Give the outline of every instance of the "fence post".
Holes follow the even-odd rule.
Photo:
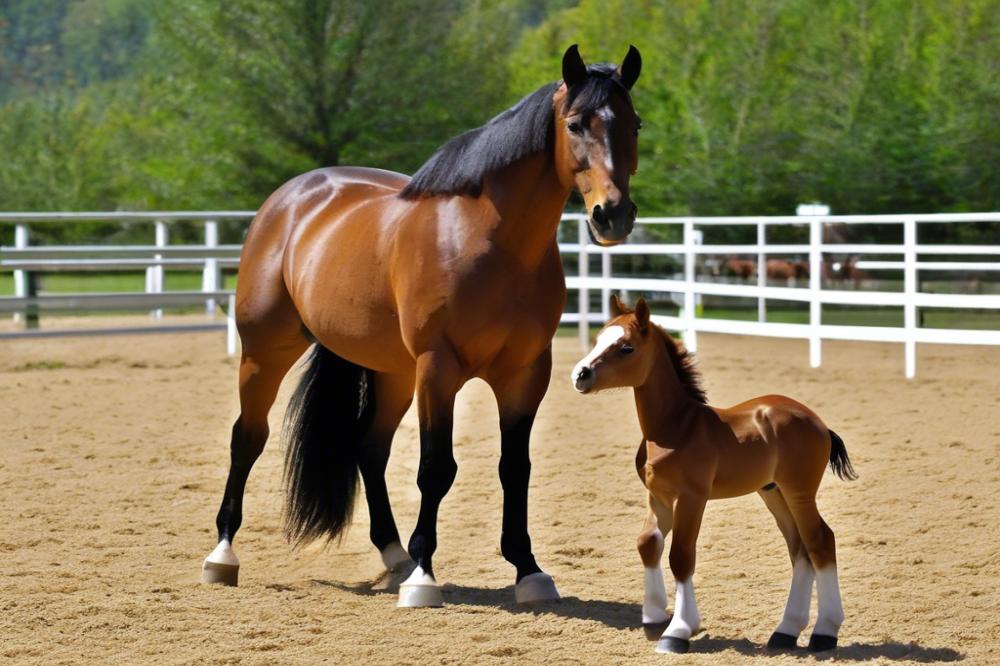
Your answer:
[[[15,296],[19,298],[26,298],[28,290],[28,274],[23,270],[16,270],[13,272]],[[15,225],[14,247],[18,249],[23,249],[28,247],[29,243],[29,232],[28,225],[23,223],[19,223]],[[20,322],[21,316],[18,312],[13,315],[14,322]]]
[[[218,290],[221,281],[218,263],[218,259],[214,257],[210,257],[205,259],[205,265],[203,271],[202,286],[202,290],[206,292],[213,292]],[[218,223],[214,220],[205,220],[205,243],[206,247],[214,248],[218,246]],[[206,314],[210,316],[214,314],[216,307],[216,303],[215,299],[207,299],[205,304],[206,306]]]
[[[917,231],[915,220],[905,220],[904,225],[904,319],[905,370],[905,377],[911,380],[915,375],[915,367],[916,359],[915,354],[917,319],[916,315],[917,275],[916,259]]]
[[[235,356],[237,351],[237,330],[235,316],[236,299],[235,294],[229,294],[226,314],[227,322],[227,352],[230,357]]]
[[[695,242],[694,222],[688,218],[683,225],[684,263],[685,284],[683,317],[684,321],[684,329],[682,335],[686,349],[693,353],[697,352],[697,336],[695,328],[695,256],[694,252]]]
[[[812,218],[809,222],[810,228],[810,271],[809,278],[810,300],[810,315],[809,319],[810,331],[809,343],[810,351],[810,365],[814,368],[821,366],[821,338],[820,334],[822,303],[820,291],[822,287],[822,253],[821,249],[822,233],[822,220]]]
[[[603,322],[607,322],[610,318],[610,303],[611,289],[609,285],[611,276],[611,254],[606,248],[602,253],[601,257],[602,261],[602,298],[601,309]]]
[[[757,222],[757,243],[759,247],[757,259],[757,287],[762,288],[767,287],[767,269],[766,265],[767,257],[763,249],[766,242],[766,225],[762,222]],[[758,322],[766,322],[766,300],[762,295],[758,297],[757,312],[757,316]]]
[[[147,292],[154,293],[162,293],[164,284],[164,266],[162,264],[151,267],[147,279]],[[162,220],[155,220],[155,247],[166,247],[169,239],[169,234],[166,222]],[[155,319],[161,319],[163,314],[163,309],[155,309],[151,313]],[[163,254],[155,254],[154,259],[159,260],[163,259]]]
[[[589,336],[589,289],[585,286],[589,273],[589,258],[588,251],[589,235],[587,231],[587,220],[581,217],[578,221],[578,276],[580,280],[580,287],[578,291],[579,337],[580,345],[583,350],[588,350],[590,345]]]

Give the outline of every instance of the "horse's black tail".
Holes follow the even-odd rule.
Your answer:
[[[857,479],[858,477],[848,456],[845,444],[841,438],[834,431],[829,430],[831,441],[830,466],[832,471],[838,478],[849,481]]]
[[[371,423],[374,410],[373,378],[371,371],[342,359],[317,343],[313,349],[302,377],[286,411],[284,433],[287,446],[284,471],[286,487],[285,534],[290,541],[301,544],[325,536],[331,540],[339,536],[351,521],[357,491],[361,442]]]

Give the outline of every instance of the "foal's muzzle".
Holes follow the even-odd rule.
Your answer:
[[[593,387],[594,381],[594,371],[588,366],[577,366],[572,373],[572,379],[575,390],[581,393],[587,393]]]
[[[603,246],[614,245],[623,242],[633,230],[637,212],[637,208],[631,200],[626,198],[615,204],[595,205],[588,220],[589,230],[594,241]]]

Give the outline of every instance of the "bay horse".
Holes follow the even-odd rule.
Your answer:
[[[844,619],[838,582],[834,534],[817,510],[815,497],[827,463],[841,480],[857,478],[843,442],[811,409],[788,397],[776,395],[761,396],[728,408],[709,407],[692,359],[662,329],[651,323],[649,308],[642,298],[630,312],[615,295],[611,306],[614,316],[598,336],[596,346],[571,372],[575,389],[584,394],[615,387],[633,387],[642,437],[636,458],[636,469],[647,490],[649,512],[636,544],[645,569],[643,624],[650,628],[669,622],[657,644],[657,652],[688,652],[692,635],[701,627],[693,586],[696,543],[706,501],[758,492],[785,538],[793,567],[791,587],[783,618],[767,644],[770,649],[792,649],[808,623],[814,579],[818,596],[818,617],[808,645],[810,652],[836,648],[838,631]],[[673,529],[669,561],[676,585],[673,617],[668,619],[666,590],[660,565],[665,535]]]
[[[292,179],[268,198],[253,220],[243,247],[236,296],[236,321],[242,342],[239,382],[240,414],[232,428],[230,469],[217,519],[218,545],[203,563],[202,581],[237,584],[239,564],[231,544],[242,520],[242,503],[248,475],[268,439],[268,413],[283,377],[310,345],[314,348],[286,415],[286,536],[295,543],[339,536],[350,521],[360,472],[371,518],[370,536],[387,569],[407,579],[400,585],[399,606],[440,606],[443,600],[433,570],[438,510],[457,473],[452,437],[455,393],[471,378],[483,378],[492,389],[498,403],[501,438],[499,473],[504,493],[500,552],[516,569],[516,600],[523,603],[559,599],[554,582],[535,562],[528,531],[529,435],[550,378],[552,339],[565,304],[565,281],[555,234],[570,192],[576,188],[587,206],[589,232],[600,245],[619,244],[632,230],[637,210],[629,195],[629,178],[637,169],[639,120],[629,94],[642,69],[640,52],[631,46],[621,65],[586,65],[574,44],[563,54],[562,81],[543,86],[485,124],[448,141],[412,177],[370,168],[343,167],[315,170]],[[393,434],[416,393],[421,454],[416,482],[421,492],[420,513],[406,551],[401,546],[384,479]]]

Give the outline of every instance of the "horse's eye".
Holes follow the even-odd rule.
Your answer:
[[[578,122],[575,121],[568,123],[567,127],[570,132],[574,134],[578,134],[578,135],[583,133],[583,126]]]
[[[634,346],[627,344],[623,344],[620,350],[621,353],[625,355],[630,354],[634,352]]]

